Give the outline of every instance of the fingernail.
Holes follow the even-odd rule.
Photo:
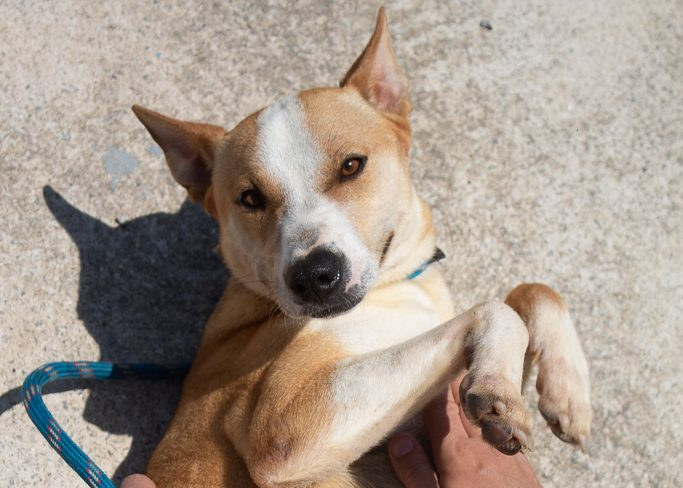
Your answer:
[[[412,452],[414,447],[411,439],[404,437],[400,437],[390,443],[390,448],[392,456],[397,458],[402,457]]]

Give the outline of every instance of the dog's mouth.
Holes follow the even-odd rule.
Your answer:
[[[304,316],[309,316],[313,318],[331,318],[340,315],[349,311],[361,302],[364,296],[354,293],[344,297],[340,303],[333,304],[329,305],[325,304],[317,304],[305,305],[302,311]]]

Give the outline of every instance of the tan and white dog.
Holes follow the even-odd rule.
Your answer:
[[[177,413],[149,464],[148,473],[159,487],[399,487],[382,443],[397,429],[419,429],[419,410],[465,368],[470,369],[461,386],[461,401],[469,417],[482,428],[485,439],[507,454],[528,446],[531,420],[521,397],[522,382],[535,359],[539,366],[540,409],[555,433],[563,440],[585,446],[589,436],[591,415],[587,364],[566,307],[556,293],[542,285],[522,285],[509,294],[506,303],[485,302],[454,318],[454,311],[444,279],[436,266],[429,266],[417,279],[407,279],[435,253],[435,234],[429,209],[416,193],[409,175],[408,156],[410,141],[408,81],[394,58],[384,10],[380,9],[372,39],[337,87],[311,89],[283,99],[247,117],[230,131],[216,126],[175,120],[135,105],[134,112],[163,149],[173,177],[219,222],[221,254],[233,277],[206,327],[197,356],[185,383]]]

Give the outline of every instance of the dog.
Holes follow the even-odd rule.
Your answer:
[[[485,302],[456,317],[445,280],[432,261],[438,254],[430,210],[418,195],[409,176],[408,156],[411,139],[409,84],[393,53],[386,15],[381,8],[369,43],[336,87],[310,89],[282,99],[250,115],[230,131],[214,125],[176,120],[136,105],[132,110],[163,150],[172,175],[219,223],[219,252],[232,274],[224,294],[206,325],[196,358],[186,379],[175,416],[148,464],[148,475],[161,487],[400,487],[386,454],[386,438],[400,429],[420,431],[419,411],[464,369],[468,370],[459,390],[466,416],[482,428],[484,439],[508,455],[530,446],[530,417],[520,393],[533,362],[538,364],[539,408],[556,436],[585,448],[590,432],[589,370],[566,305],[558,294],[543,284],[524,284],[514,289],[504,302]]]

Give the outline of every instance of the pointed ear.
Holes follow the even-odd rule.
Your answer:
[[[176,120],[140,106],[134,105],[132,110],[164,152],[167,163],[174,178],[179,184],[187,189],[190,199],[196,202],[203,202],[211,214],[210,203],[205,200],[212,199],[210,188],[212,171],[218,142],[228,133],[225,129],[213,125]]]
[[[381,7],[378,13],[374,33],[365,49],[346,74],[340,83],[341,87],[354,87],[369,102],[381,111],[403,116],[407,116],[410,110],[409,91],[408,80],[395,59],[392,48],[385,9]]]

